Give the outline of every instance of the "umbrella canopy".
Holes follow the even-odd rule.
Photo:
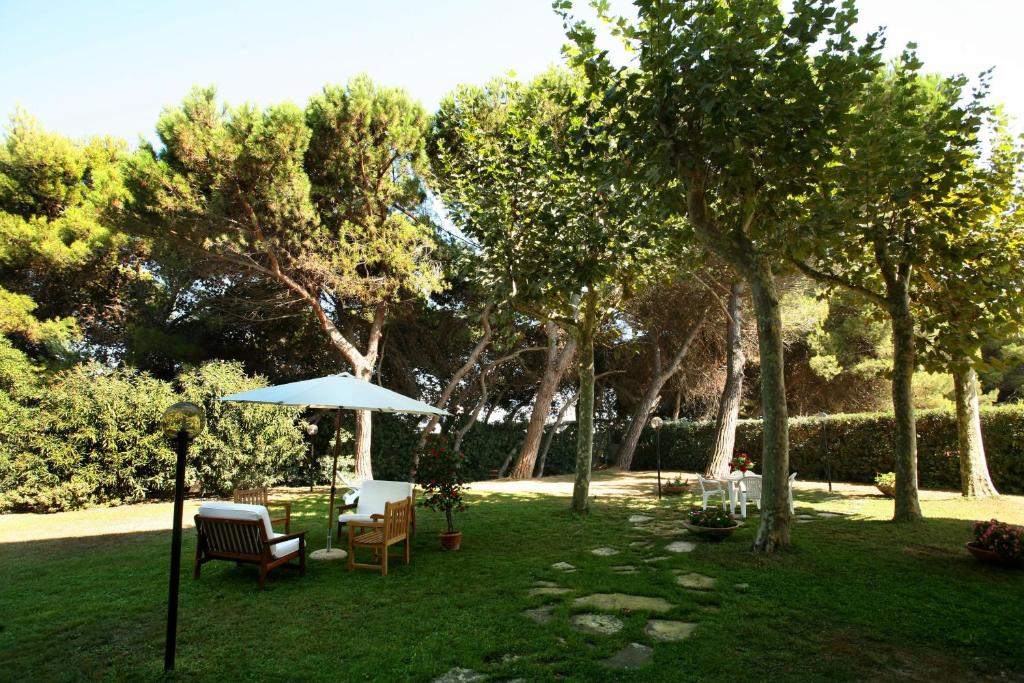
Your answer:
[[[446,411],[355,377],[347,373],[333,375],[263,388],[221,397],[220,401],[244,402],[326,409],[368,410],[377,412],[428,415],[449,415]]]
[[[325,551],[316,551],[311,556],[327,559],[342,559],[347,553],[332,550],[331,541],[336,484],[337,465],[340,451],[341,410],[364,410],[377,412],[425,415],[449,415],[446,411],[355,377],[347,373],[262,388],[221,397],[221,401],[265,404],[335,410],[337,415],[330,495],[328,512],[327,545]]]

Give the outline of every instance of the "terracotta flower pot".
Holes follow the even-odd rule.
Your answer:
[[[1006,558],[994,551],[982,547],[973,542],[966,543],[967,550],[976,558],[983,563],[1007,568],[1024,569],[1024,559],[1012,559]]]
[[[876,484],[876,488],[887,498],[895,498],[895,491],[893,486],[887,485]]]
[[[731,535],[734,531],[740,527],[739,522],[730,527],[705,527],[691,524],[691,523],[684,521],[683,526],[691,532],[708,540],[715,541],[721,541]]]
[[[461,545],[462,532],[458,531],[454,532],[445,532],[440,534],[441,545],[444,550],[459,550]]]
[[[688,489],[688,485],[684,484],[675,485],[671,484],[664,484],[662,487],[662,491],[663,495],[683,495]]]

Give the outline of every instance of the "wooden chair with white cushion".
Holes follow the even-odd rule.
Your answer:
[[[359,488],[357,501],[339,507],[337,538],[341,539],[343,525],[353,526],[358,528],[374,521],[373,515],[383,515],[387,502],[399,502],[407,498],[411,500],[411,507],[409,516],[410,536],[415,534],[415,495],[414,484],[409,482],[374,480],[365,480]]]
[[[281,566],[297,567],[288,563],[297,559],[300,575],[305,575],[305,531],[292,534],[278,534],[273,531],[269,514],[265,506],[222,502],[203,503],[194,519],[198,536],[193,577],[199,580],[202,563],[218,559],[259,565],[259,590],[265,590],[266,576],[271,570]]]
[[[404,542],[404,559],[406,564],[410,564],[410,518],[412,507],[412,497],[397,502],[385,502],[383,514],[373,514],[371,523],[357,522],[348,524],[348,568],[350,572],[357,568],[380,570],[383,577],[388,575],[389,547]],[[356,552],[357,548],[372,548],[377,564],[361,563],[356,561]]]
[[[719,481],[712,479],[707,479],[698,474],[698,482],[701,490],[702,502],[702,509],[708,508],[709,498],[714,495],[720,495],[722,502],[722,507],[725,508],[727,500],[727,492]]]
[[[241,504],[260,505],[268,508],[275,507],[280,508],[284,510],[284,515],[280,517],[271,518],[271,524],[284,523],[285,534],[290,533],[291,501],[270,501],[267,487],[253,489],[236,489],[233,493],[233,502]]]

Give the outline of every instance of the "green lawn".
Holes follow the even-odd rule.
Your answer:
[[[673,520],[690,500],[599,499],[587,520],[569,515],[566,498],[491,493],[472,496],[472,509],[457,518],[465,535],[463,551],[445,554],[437,546],[442,516],[421,510],[411,567],[396,563],[387,579],[367,572],[348,574],[342,564],[310,563],[306,577],[282,570],[270,574],[267,592],[258,592],[254,569],[221,562],[205,565],[201,581],[191,580],[194,531],[185,536],[177,680],[430,680],[457,666],[488,674],[492,679],[567,680],[938,680],[963,679],[1024,680],[1024,650],[1020,643],[1024,611],[1024,573],[982,567],[963,551],[971,519],[994,517],[1024,522],[1020,497],[973,504],[951,497],[923,502],[928,522],[900,527],[887,522],[892,503],[870,495],[798,493],[798,512],[831,510],[848,515],[794,525],[794,549],[766,558],[749,553],[753,523],[722,544],[700,544],[695,550],[657,563],[643,564],[672,540],[634,529],[626,518],[639,512]],[[168,531],[0,544],[0,680],[144,680],[161,678],[169,535]],[[654,643],[644,632],[648,613],[619,614],[625,628],[610,636],[580,634],[569,627],[573,598],[599,591],[664,597],[675,606],[664,618],[698,623],[692,637],[680,643]],[[293,525],[308,529],[312,548],[323,545],[326,498],[316,494],[297,499]],[[631,641],[654,646],[653,661],[638,671],[613,671],[600,662]],[[716,590],[700,593],[678,587],[673,570],[695,571],[718,579]],[[536,580],[553,581],[574,591],[565,596],[527,596]],[[543,625],[520,614],[547,602],[555,604],[554,619]],[[588,551],[602,545],[622,550],[616,557],[596,557]],[[641,567],[640,574],[618,575],[609,568],[627,564]],[[565,575],[549,565],[567,560],[580,570]],[[630,548],[631,541],[655,540],[652,550]]]

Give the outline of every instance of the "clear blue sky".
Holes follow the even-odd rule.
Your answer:
[[[510,70],[526,78],[557,62],[564,35],[548,0],[279,0],[79,1],[0,0],[0,116],[7,116],[19,103],[49,128],[75,137],[108,133],[135,141],[140,134],[149,137],[161,107],[178,102],[193,84],[216,84],[223,99],[235,103],[291,100],[301,104],[327,82],[342,82],[363,71],[386,85],[402,85],[430,109],[456,84],[479,82]],[[994,65],[993,99],[1006,103],[1009,112],[1024,119],[1024,52],[1021,48],[1024,8],[1023,0],[860,0],[862,28],[887,25],[891,54],[909,40],[915,40],[930,70],[973,74]]]

